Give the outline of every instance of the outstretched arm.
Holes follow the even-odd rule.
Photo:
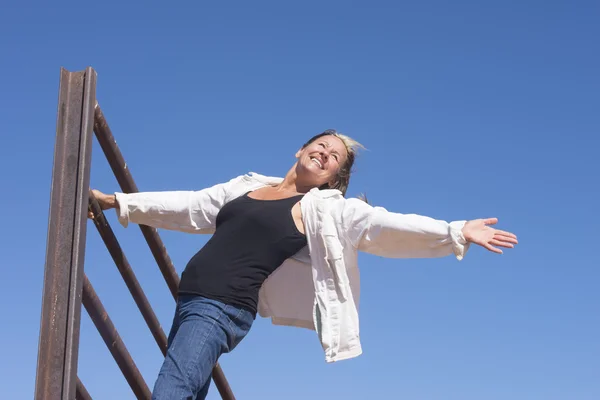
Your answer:
[[[460,260],[464,257],[471,243],[477,244],[495,252],[502,252],[498,247],[513,247],[517,242],[516,236],[511,233],[494,229],[490,226],[497,222],[496,218],[467,221],[458,221],[448,222],[414,214],[403,214],[390,212],[381,207],[374,207],[355,199],[347,199],[344,204],[342,218],[344,229],[350,241],[358,250],[385,257],[396,258],[425,258],[442,257],[453,254]]]
[[[216,225],[216,217],[220,209],[227,201],[227,191],[228,185],[233,185],[237,177],[228,182],[219,184],[199,191],[174,191],[130,193],[132,194],[117,193],[113,195],[105,194],[93,189],[94,195],[97,199],[102,209],[116,209],[119,221],[126,228],[129,222],[165,229],[193,233],[213,233]]]

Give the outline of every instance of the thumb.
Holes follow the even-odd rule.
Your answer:
[[[493,225],[497,223],[498,222],[498,218],[486,218],[488,219],[484,219],[484,224],[487,225]]]

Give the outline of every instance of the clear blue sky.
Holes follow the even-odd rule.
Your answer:
[[[1,340],[4,360],[0,364],[0,399],[30,399],[34,388],[60,66],[75,71],[92,65],[98,72],[97,96],[140,190],[201,189],[249,171],[281,176],[293,164],[295,150],[310,136],[331,127],[360,140],[369,149],[359,157],[348,195],[366,192],[372,203],[401,213],[419,213],[446,220],[497,216],[501,227],[519,235],[520,246],[500,256],[473,247],[465,259],[395,260],[360,255],[362,280],[361,327],[364,355],[352,360],[327,365],[316,337],[312,331],[277,327],[260,318],[240,346],[220,361],[239,399],[349,399],[382,398],[421,400],[552,400],[600,398],[600,269],[598,241],[600,98],[599,3],[591,1],[423,1],[401,5],[397,2],[254,2],[149,4],[105,1],[101,2],[5,3],[0,14],[0,128],[2,132],[2,277],[0,281]],[[89,223],[85,269],[150,388],[163,359],[93,225]],[[133,394],[83,309],[79,375],[95,399],[132,399]],[[109,219],[166,332],[169,328],[175,305],[137,227],[121,228],[112,212]],[[208,238],[180,233],[161,233],[178,272]],[[95,141],[92,168],[92,186],[111,193],[119,189]],[[208,398],[219,398],[214,385]]]

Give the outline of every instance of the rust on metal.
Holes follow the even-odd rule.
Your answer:
[[[139,191],[134,181],[129,168],[127,166],[123,157],[99,105],[96,105],[95,110],[94,132],[99,143],[116,178],[121,188],[124,193],[134,193]],[[165,280],[174,299],[177,299],[177,294],[179,282],[179,277],[162,241],[156,229],[145,225],[139,225],[142,232]]]
[[[167,338],[159,322],[124,253],[111,227],[92,192],[90,191],[89,197],[90,203],[90,210],[93,214],[93,221],[110,254],[127,286],[163,355],[166,355],[167,345]]]
[[[142,376],[116,329],[106,311],[95,291],[88,278],[84,274],[82,302],[85,308],[97,329],[135,395],[139,399],[151,399],[151,393]]]
[[[81,297],[86,231],[86,217],[84,212],[87,208],[95,98],[96,94],[96,72],[89,67],[84,71],[70,72],[61,67],[56,133],[51,189],[41,314],[35,389],[35,399],[56,399],[71,400],[75,397],[81,308]]]
[[[231,388],[226,378],[222,369],[218,363],[215,367],[212,372],[212,378],[222,398],[226,400],[235,400],[235,397]]]
[[[94,223],[162,352],[166,353],[166,337],[113,232],[89,189],[91,158],[91,139],[93,131],[124,193],[132,193],[138,190],[96,99],[96,72],[89,66],[84,71],[70,72],[61,67],[58,109],[52,180],[42,303],[35,390],[35,399],[91,400],[90,394],[77,376],[77,365],[81,309],[83,304],[125,378],[138,399],[151,399],[151,393],[107,313],[83,270],[88,206],[97,217]],[[172,294],[176,300],[179,278],[156,228],[140,225],[141,230]],[[221,396],[228,400],[236,400],[218,362],[213,370],[213,379]]]
[[[78,400],[92,400],[92,398],[87,390],[79,378],[77,378],[76,387],[76,395],[75,399]]]
[[[94,131],[97,139],[122,190],[125,193],[134,193],[139,191],[136,184],[117,144],[99,104],[95,104],[95,112]],[[156,229],[145,225],[139,225],[143,235],[147,242],[151,251],[168,286],[174,299],[177,299],[177,294],[179,283],[179,278],[165,247]],[[232,390],[218,362],[213,369],[213,379],[219,391],[224,399],[229,400],[235,400]]]

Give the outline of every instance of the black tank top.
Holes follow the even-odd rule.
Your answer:
[[[217,216],[215,232],[202,249],[192,257],[182,274],[179,290],[181,294],[195,294],[247,309],[256,315],[259,291],[266,278],[280,266],[285,260],[299,251],[307,244],[306,236],[298,230],[291,214],[292,207],[301,199],[302,195],[276,200],[259,200],[250,198],[247,193],[224,205]]]

